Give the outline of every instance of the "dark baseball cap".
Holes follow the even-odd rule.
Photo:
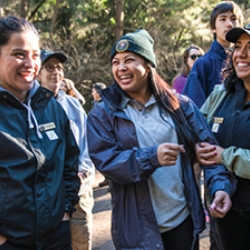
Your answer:
[[[249,35],[250,37],[250,24],[248,24],[243,27],[245,28],[235,27],[233,28],[228,31],[226,35],[226,40],[230,42],[234,43],[239,39],[241,35],[245,33]]]
[[[42,63],[43,63],[47,60],[52,57],[55,57],[59,59],[61,63],[64,63],[67,59],[66,55],[61,52],[57,52],[45,50],[42,50],[40,55]]]

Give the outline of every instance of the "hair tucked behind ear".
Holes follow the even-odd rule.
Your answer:
[[[150,88],[156,99],[162,108],[168,110],[175,124],[179,143],[184,144],[185,148],[187,152],[191,157],[194,164],[195,158],[195,143],[197,138],[193,131],[187,123],[186,119],[177,97],[171,90],[170,86],[161,78],[153,67],[149,65],[151,77],[150,78]]]

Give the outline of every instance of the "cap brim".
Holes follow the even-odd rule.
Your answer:
[[[61,62],[62,63],[64,63],[67,59],[67,57],[63,54],[59,52],[55,52],[54,55],[51,55],[58,58]]]
[[[245,33],[249,35],[250,37],[250,31],[248,31],[248,30],[237,27],[231,29],[227,32],[226,36],[226,40],[230,42],[234,43],[239,39],[241,35]]]
[[[47,51],[43,50],[41,53],[41,57],[42,63],[46,62],[49,58],[54,57],[55,57],[62,63],[64,63],[67,59],[67,58],[63,53],[59,52]]]

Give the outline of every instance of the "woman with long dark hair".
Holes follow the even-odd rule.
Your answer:
[[[250,111],[250,25],[246,25],[244,29],[240,28],[233,28],[227,32],[226,39],[230,42],[234,43],[233,51],[229,56],[228,64],[225,73],[224,85],[216,88],[211,94],[201,109],[209,124],[220,146],[211,145],[204,142],[197,145],[197,155],[200,163],[208,166],[215,163],[220,164],[224,164],[230,172],[234,174],[238,181],[237,188],[232,198],[232,208],[224,218],[220,219],[216,219],[216,222],[223,249],[228,250],[236,250],[234,249],[249,250],[250,240],[249,236],[250,232],[250,137],[248,131]]]
[[[109,87],[101,91],[103,102],[96,104],[89,114],[87,125],[89,153],[96,167],[110,182],[112,198],[112,235],[116,249],[141,249],[150,250],[154,249],[183,250],[198,249],[198,237],[205,227],[204,213],[198,188],[196,184],[193,169],[193,165],[196,159],[195,152],[195,143],[201,141],[216,142],[202,115],[193,103],[183,96],[174,93],[163,79],[156,73],[156,60],[153,48],[153,40],[146,30],[139,30],[123,36],[115,43],[111,51],[112,73],[114,77],[114,83]],[[223,217],[230,208],[230,196],[235,189],[235,180],[223,165],[216,165],[205,170],[206,183],[217,217]]]

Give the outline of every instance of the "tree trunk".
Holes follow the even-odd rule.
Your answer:
[[[115,41],[120,38],[123,34],[124,28],[124,0],[115,0],[115,4],[116,18],[116,24],[115,37]]]
[[[20,16],[24,18],[26,18],[27,12],[27,5],[26,0],[21,0],[20,11]]]
[[[0,0],[0,18],[4,16],[4,10],[5,2],[7,1],[3,0]]]
[[[54,29],[57,17],[57,15],[59,8],[60,0],[56,0],[56,4],[54,9],[54,13],[51,24],[50,31],[50,39],[54,39],[53,38]]]

